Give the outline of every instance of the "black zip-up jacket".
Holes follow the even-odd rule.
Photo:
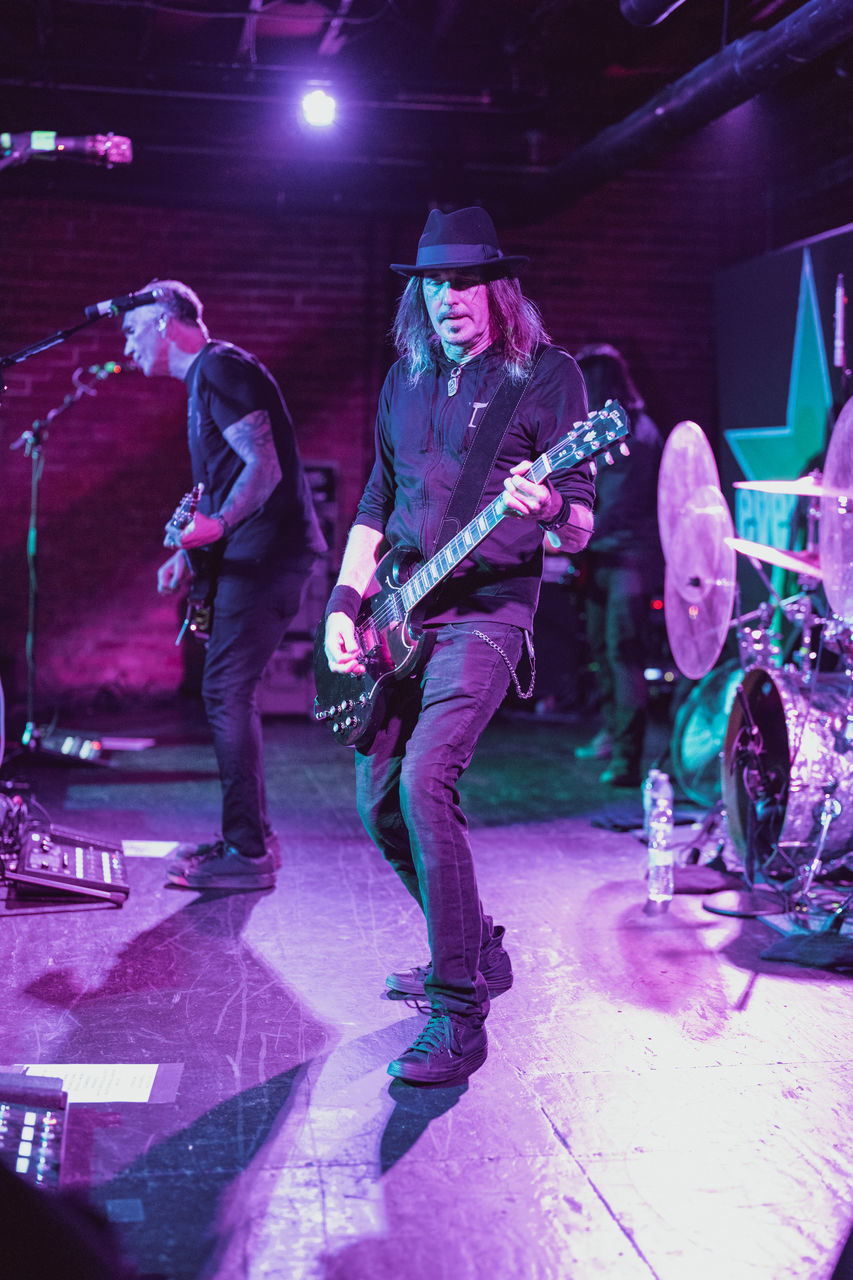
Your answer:
[[[435,553],[437,538],[458,473],[477,426],[503,377],[503,360],[493,347],[462,366],[455,395],[448,395],[448,380],[454,367],[441,351],[437,367],[410,386],[403,360],[390,368],[380,398],[376,426],[376,460],[353,522],[384,533],[389,545],[413,547],[426,559]],[[541,581],[543,531],[536,521],[506,518],[484,540],[427,599],[424,621],[432,625],[450,621],[494,619],[531,630]],[[585,384],[576,362],[561,350],[538,366],[523,400],[513,417],[487,484],[480,510],[499,494],[511,466],[525,459],[535,460],[587,417]],[[593,506],[595,485],[587,463],[550,474],[549,480],[567,503]]]

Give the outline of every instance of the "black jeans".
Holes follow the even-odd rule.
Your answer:
[[[517,627],[491,622],[449,624],[437,628],[435,644],[420,676],[395,685],[385,723],[366,751],[355,751],[358,809],[366,830],[425,913],[433,970],[424,987],[434,1009],[484,1018],[490,1002],[479,966],[480,951],[492,935],[492,922],[481,906],[466,821],[460,805],[457,783],[470,762],[480,736],[505,697],[511,677],[507,661],[515,669],[521,653],[524,633]],[[487,635],[498,649],[476,634]]]
[[[257,694],[263,671],[300,607],[311,565],[301,563],[297,566],[267,568],[262,571],[255,564],[226,565],[218,578],[214,602],[213,624],[204,664],[202,692],[217,759],[222,789],[222,836],[247,857],[264,855],[265,837],[271,833],[267,810],[260,715]]]

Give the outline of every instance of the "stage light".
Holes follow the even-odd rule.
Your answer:
[[[317,88],[305,94],[302,99],[302,112],[305,122],[315,127],[327,127],[334,123],[336,112],[336,100],[322,88]]]

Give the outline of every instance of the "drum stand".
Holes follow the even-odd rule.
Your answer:
[[[804,865],[801,871],[801,883],[798,897],[795,901],[795,905],[807,905],[808,896],[816,877],[823,867],[823,853],[831,822],[841,814],[843,808],[840,801],[833,796],[832,791],[825,791],[819,820],[820,824],[820,833],[817,841],[814,855],[810,863]]]

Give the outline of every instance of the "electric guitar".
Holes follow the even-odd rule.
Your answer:
[[[214,589],[221,556],[220,552],[210,547],[189,549],[180,548],[192,572],[192,577],[187,602],[186,615],[175,642],[178,646],[188,631],[204,644],[208,641],[212,625]],[[189,492],[185,494],[169,521],[169,525],[178,530],[185,529],[194,518],[204,487],[204,483],[199,483]]]
[[[394,683],[414,673],[428,651],[434,636],[417,626],[417,607],[497,526],[507,513],[500,494],[430,559],[423,563],[417,550],[406,547],[393,547],[380,561],[362,600],[355,624],[355,634],[366,670],[361,677],[331,672],[324,649],[325,623],[317,628],[314,651],[315,697],[314,718],[330,726],[336,740],[347,746],[366,745],[384,715],[385,695]],[[628,434],[628,418],[620,403],[611,400],[587,420],[576,424],[570,432],[532,464],[525,477],[539,484],[553,471],[569,468],[602,452],[607,463],[614,461],[605,451]]]

